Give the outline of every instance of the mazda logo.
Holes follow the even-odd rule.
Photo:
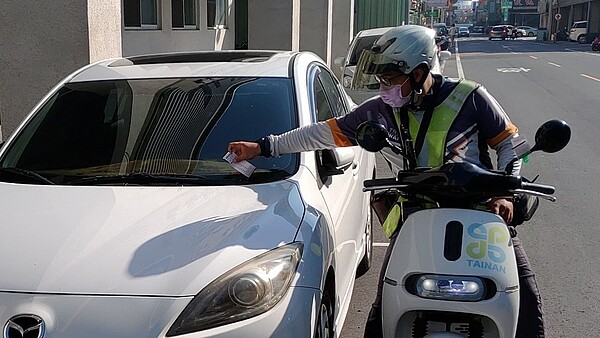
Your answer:
[[[44,337],[45,333],[45,324],[42,318],[36,315],[30,314],[22,314],[11,317],[4,326],[3,338],[40,338]]]

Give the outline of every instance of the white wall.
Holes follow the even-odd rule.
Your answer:
[[[121,17],[122,9],[121,4],[121,0],[88,0],[88,18],[89,40],[89,61],[93,62],[104,59],[122,56],[121,41],[122,22]]]

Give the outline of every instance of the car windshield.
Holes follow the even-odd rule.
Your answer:
[[[351,54],[347,66],[356,66],[359,59],[363,50],[371,47],[375,42],[381,35],[374,35],[368,36],[361,37],[357,39],[353,50]]]
[[[248,180],[223,160],[228,142],[236,140],[255,140],[265,135],[281,133],[298,126],[292,81],[284,78],[179,78],[171,79],[117,80],[66,84],[41,107],[36,114],[18,134],[0,160],[0,180],[5,181],[47,184],[100,184],[111,181],[102,178],[113,178],[117,185],[120,179],[131,183],[167,185],[172,184],[224,185],[278,180],[291,175],[298,169],[298,155],[286,155],[276,158],[260,158],[250,161],[258,168]],[[29,176],[29,180],[13,178]]]

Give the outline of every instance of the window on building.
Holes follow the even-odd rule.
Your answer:
[[[172,28],[197,28],[197,23],[196,0],[171,0],[172,6]]]
[[[158,26],[157,17],[157,0],[124,0],[124,24],[126,28],[155,28]]]
[[[207,0],[207,27],[212,28],[225,28],[227,24],[226,22],[227,16],[227,0]]]

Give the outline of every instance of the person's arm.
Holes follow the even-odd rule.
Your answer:
[[[517,157],[513,148],[512,139],[518,136],[518,129],[512,122],[504,110],[491,94],[483,87],[479,87],[474,93],[474,100],[478,113],[479,120],[477,122],[480,130],[490,147],[495,150],[497,157],[497,169],[501,170],[505,170],[508,164]],[[513,205],[511,196],[504,198],[494,198],[488,204],[489,210],[497,214],[503,218],[508,225],[513,220]],[[521,167],[521,160],[514,162],[511,172],[514,175],[518,175]]]
[[[360,123],[371,119],[382,111],[389,109],[379,98],[366,101],[350,113],[342,117],[336,118],[291,130],[279,135],[270,135],[254,142],[240,141],[228,143],[228,151],[237,154],[236,162],[252,159],[260,156],[269,157],[274,156],[276,157],[284,154],[356,145],[355,132]]]

